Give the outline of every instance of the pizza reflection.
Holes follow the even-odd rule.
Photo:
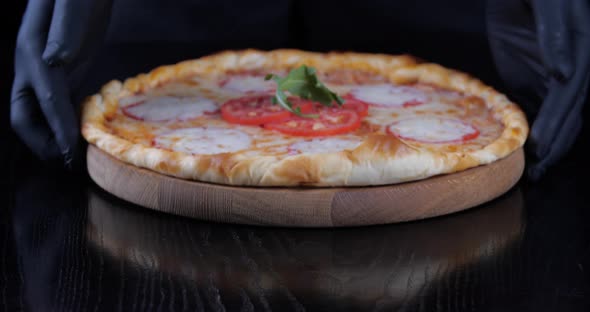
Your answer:
[[[235,304],[243,307],[244,302],[264,307],[289,305],[293,308],[311,306],[332,310],[366,308],[387,310],[414,302],[428,300],[434,293],[437,297],[450,289],[454,279],[466,280],[467,285],[477,277],[467,268],[496,258],[520,240],[523,227],[523,199],[519,188],[514,189],[497,199],[479,207],[451,215],[427,220],[382,226],[330,229],[295,229],[246,226],[210,223],[158,213],[129,204],[101,191],[93,186],[89,191],[88,220],[86,231],[91,247],[108,254],[112,259],[147,271],[164,273],[173,280],[194,285],[194,290],[206,296],[212,288],[225,305]]]

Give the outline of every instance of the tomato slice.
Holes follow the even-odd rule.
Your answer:
[[[358,100],[351,97],[347,97],[345,98],[345,102],[342,106],[342,109],[347,109],[355,111],[359,116],[361,118],[362,118],[368,115],[368,107],[367,103]]]
[[[355,112],[362,118],[368,115],[368,111],[369,105],[366,103],[351,97],[345,97],[345,103],[341,106],[334,102],[331,106],[326,106],[318,102],[313,102],[314,107],[314,111],[318,112],[327,110],[334,111],[347,110],[351,110]]]
[[[319,111],[319,118],[307,118],[295,116],[284,121],[264,124],[265,128],[278,131],[287,134],[295,136],[326,136],[346,133],[358,129],[361,124],[361,119],[355,111],[346,109],[329,109]]]
[[[221,114],[223,119],[231,123],[246,125],[261,125],[273,122],[278,122],[291,118],[293,114],[278,105],[273,104],[271,100],[271,95],[258,95],[254,96],[249,96],[232,99],[224,103],[221,108]],[[299,107],[302,113],[306,113],[312,111],[312,102],[299,100],[298,98],[289,98],[290,102],[292,103],[294,108]]]

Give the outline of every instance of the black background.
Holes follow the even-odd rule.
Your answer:
[[[13,66],[14,50],[17,32],[26,1],[11,1],[10,5],[6,6],[1,10],[2,28],[1,36],[0,40],[1,48],[0,66],[1,70],[0,74],[1,88],[0,87],[2,105],[0,105],[0,139],[5,140],[9,140],[9,115],[10,91],[13,79],[14,71]]]
[[[85,177],[73,176],[35,164],[23,148],[16,159],[8,160],[9,153],[20,144],[9,132],[8,116],[14,43],[25,1],[13,1],[1,10],[3,23],[1,61],[2,86],[1,125],[3,146],[1,155],[3,167],[0,209],[0,311],[65,311],[198,310],[283,310],[332,311],[336,310],[457,311],[590,311],[590,216],[586,183],[589,157],[583,136],[569,155],[539,183],[521,182],[505,196],[469,211],[437,219],[388,226],[338,230],[290,230],[216,224],[154,213],[114,198],[99,189]],[[442,42],[440,34],[417,30],[423,40],[416,41],[411,34],[400,35],[408,50],[379,45],[377,40],[346,44],[321,40],[323,34],[300,24],[292,35],[291,46],[315,50],[350,49],[374,51],[407,52],[467,71],[502,90],[489,61],[475,61],[468,56],[476,51],[487,60],[485,42],[473,37],[470,42],[479,42],[462,54],[453,54],[446,50],[432,50],[426,42]],[[117,58],[100,58],[98,67],[111,63],[125,68],[121,76],[197,55],[179,49],[164,58],[156,51],[134,64],[126,62],[136,54],[122,50]],[[399,279],[404,282],[396,290],[374,300],[367,299],[362,287],[384,289]],[[347,287],[335,288],[330,276],[347,279],[351,285],[366,278],[370,281],[346,292]],[[412,272],[423,279],[397,277],[402,272]],[[216,48],[240,47],[247,43],[225,43]],[[103,79],[111,78],[104,72],[103,78],[86,87],[90,90]],[[413,289],[417,295],[406,294],[405,289]],[[337,12],[345,17],[354,10],[347,12]],[[175,49],[169,42],[164,48]],[[190,274],[197,269],[197,279]],[[317,5],[330,5],[328,0]]]

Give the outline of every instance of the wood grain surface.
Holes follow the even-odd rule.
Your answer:
[[[121,162],[90,144],[87,154],[87,164],[90,177],[105,190],[121,198],[141,206],[164,212],[198,219],[230,223],[295,227],[338,227],[383,224],[423,219],[457,212],[479,205],[503,194],[516,184],[524,171],[524,154],[521,148],[500,161],[452,174],[438,176],[419,181],[385,186],[333,188],[269,188],[237,187],[190,181],[167,176]]]

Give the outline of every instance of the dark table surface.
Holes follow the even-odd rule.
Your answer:
[[[337,229],[290,229],[217,224],[157,213],[122,201],[101,190],[85,175],[72,175],[46,168],[20,153],[7,154],[11,147],[0,153],[0,164],[6,164],[0,178],[0,311],[359,311],[590,311],[590,221],[589,188],[584,185],[589,173],[586,133],[571,153],[540,182],[530,183],[524,179],[505,195],[481,206],[460,213],[432,219],[384,226]],[[151,53],[127,53],[119,48],[95,67],[117,69],[121,72],[93,70],[94,85],[79,88],[81,94],[86,94],[108,79],[152,68],[154,64],[168,63],[187,58],[193,51],[183,46],[172,54],[170,45],[150,47]]]
[[[0,216],[0,310],[13,311],[379,311],[590,311],[590,251],[588,191],[584,184],[588,172],[587,153],[579,146],[540,182],[533,184],[524,180],[503,196],[481,206],[459,213],[427,220],[382,226],[338,229],[290,229],[217,224],[158,213],[127,203],[104,192],[85,176],[74,176],[32,165],[20,159],[13,159],[2,188],[7,192]]]

